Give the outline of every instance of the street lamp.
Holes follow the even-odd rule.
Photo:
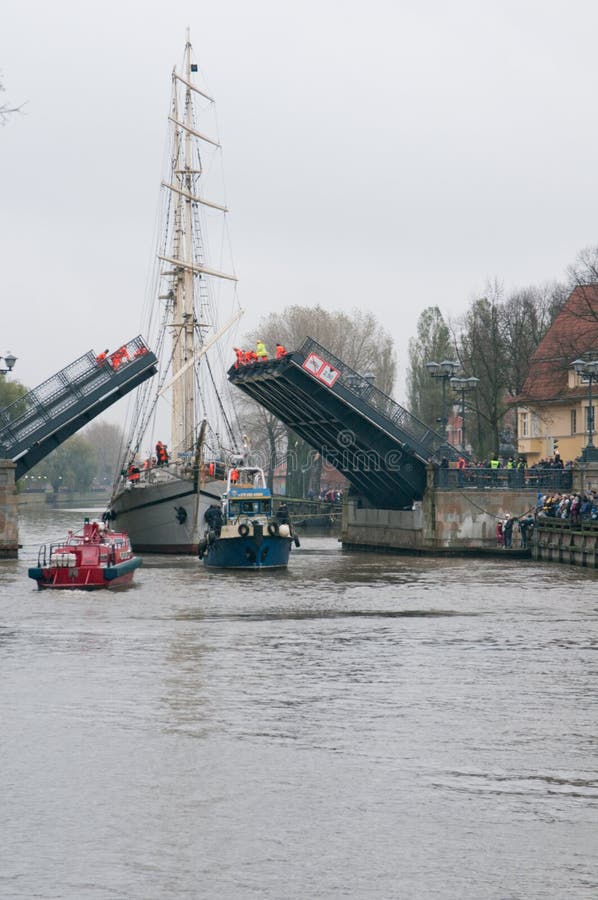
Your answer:
[[[448,381],[453,378],[459,367],[459,362],[449,360],[445,360],[439,363],[434,361],[425,363],[429,373],[432,377],[441,379],[442,391],[441,424],[443,439],[446,440],[447,425],[448,421],[446,407],[446,386]]]
[[[479,382],[477,377],[472,376],[470,377],[452,377],[450,380],[453,390],[460,395],[461,407],[461,448],[464,453],[466,452],[465,427],[465,411],[466,407],[465,398],[466,394],[476,389]]]
[[[9,351],[3,355],[5,356],[0,356],[0,374],[5,375],[12,371],[17,360],[17,358]],[[2,366],[2,361],[3,359],[6,367]]]
[[[573,361],[572,365],[575,371],[578,375],[587,377],[588,381],[588,411],[587,418],[588,440],[586,447],[583,448],[582,457],[584,461],[598,460],[598,451],[593,442],[594,420],[592,389],[593,381],[598,374],[598,360],[585,360],[581,358]]]

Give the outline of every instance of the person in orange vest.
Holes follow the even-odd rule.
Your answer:
[[[155,449],[157,464],[158,468],[164,465],[164,447],[163,443],[159,440],[156,444]]]
[[[459,456],[457,462],[458,477],[458,481],[459,485],[463,484],[464,472],[466,466],[466,462],[463,456]]]
[[[122,363],[124,364],[130,361],[130,358],[125,344],[113,353],[111,358],[113,367],[116,371]]]
[[[257,354],[253,350],[249,350],[245,352],[245,364],[252,364],[258,360]]]
[[[281,344],[279,342],[276,346],[276,359],[278,359],[286,355],[287,351],[285,347]]]
[[[99,353],[96,358],[96,363],[100,366],[104,365],[109,351],[110,350],[106,349],[105,350]]]
[[[230,471],[230,480],[231,484],[237,484],[239,480],[239,473],[238,469],[235,468]]]
[[[208,474],[210,477],[214,477],[215,473],[215,464],[213,461],[209,463],[208,468]]]
[[[236,360],[234,366],[235,370],[236,369],[245,364],[245,353],[242,349],[234,347],[233,349],[236,355]]]
[[[128,478],[131,483],[135,483],[139,481],[140,475],[140,471],[138,467],[131,463],[128,468]]]

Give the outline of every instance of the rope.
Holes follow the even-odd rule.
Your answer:
[[[490,517],[494,518],[498,521],[502,520],[502,517],[497,516],[493,513],[482,507],[474,502],[469,494],[461,493],[461,496],[467,499],[470,503],[474,507],[484,514]],[[530,514],[537,507],[532,506],[522,514],[513,518],[519,519]]]

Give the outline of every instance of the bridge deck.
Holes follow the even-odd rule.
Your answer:
[[[442,455],[455,460],[460,452],[445,442],[440,434],[430,429],[372,384],[309,337],[300,349],[278,359],[230,369],[229,380],[279,418],[348,478],[355,489],[377,507],[393,509],[405,508],[422,498],[426,482],[426,466],[429,461]]]
[[[15,476],[17,480],[64,441],[100,413],[154,374],[156,370],[157,359],[144,343],[140,336],[126,343],[127,357],[114,360],[115,354],[98,365],[94,351],[89,351],[42,384],[0,412],[0,457],[17,462]]]

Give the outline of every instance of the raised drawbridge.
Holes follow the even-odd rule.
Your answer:
[[[16,464],[15,479],[19,479],[64,441],[103,411],[150,377],[156,372],[157,359],[140,337],[136,337],[104,359],[98,359],[93,351],[89,351],[33,390],[0,411],[0,458],[13,460]]]
[[[282,421],[346,476],[356,491],[377,508],[400,509],[412,507],[413,501],[422,499],[426,483],[428,463],[442,459],[456,460],[461,451],[447,443],[441,434],[431,429],[376,387],[371,379],[356,372],[311,338],[307,338],[301,348],[278,359],[230,368],[228,379]]]

